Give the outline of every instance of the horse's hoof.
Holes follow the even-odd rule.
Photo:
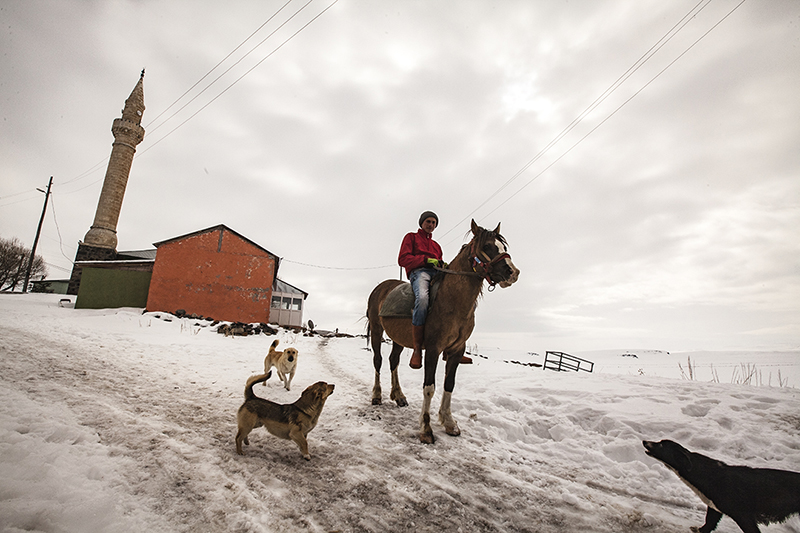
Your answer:
[[[372,401],[372,405],[381,405],[382,403],[382,399],[380,398],[373,398]]]
[[[461,433],[459,428],[456,424],[456,426],[450,427],[445,427],[445,431],[447,435],[454,436],[460,436]]]
[[[395,400],[398,407],[404,407],[408,406],[408,402],[407,402],[406,398],[400,398]]]
[[[426,444],[434,444],[435,440],[435,439],[432,432],[428,433],[429,432],[421,432],[419,438],[420,438],[420,442]]]

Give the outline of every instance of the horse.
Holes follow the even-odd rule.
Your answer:
[[[471,224],[472,239],[460,251],[447,268],[441,269],[442,275],[437,294],[433,300],[425,325],[424,355],[423,405],[420,417],[420,442],[432,444],[436,441],[430,423],[430,406],[435,390],[435,377],[439,354],[443,354],[446,366],[443,392],[439,414],[439,420],[448,435],[460,436],[460,430],[451,412],[451,398],[455,383],[456,371],[466,348],[466,343],[474,328],[474,313],[478,298],[481,294],[484,280],[488,282],[490,292],[498,285],[505,289],[517,281],[519,273],[507,251],[507,242],[500,232],[500,223],[492,232],[479,226],[472,219]],[[380,317],[381,306],[390,292],[405,282],[393,279],[384,281],[374,288],[369,297],[367,310],[368,336],[372,345],[375,380],[372,395],[372,405],[381,404],[380,372],[382,364],[381,348],[384,330],[393,343],[389,359],[392,385],[390,398],[400,407],[409,405],[400,387],[397,369],[403,347],[412,348],[411,317]]]

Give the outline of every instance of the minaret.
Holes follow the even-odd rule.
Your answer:
[[[118,240],[116,230],[122,203],[136,147],[143,139],[145,131],[140,125],[144,110],[143,80],[144,69],[139,80],[125,104],[121,118],[114,120],[112,127],[114,138],[113,146],[93,224],[84,238],[84,244],[104,248],[116,249]]]
[[[115,119],[111,129],[114,139],[107,169],[93,224],[78,247],[74,263],[82,261],[111,260],[116,259],[116,248],[118,241],[116,231],[121,208],[136,147],[143,140],[145,131],[141,124],[142,117],[145,110],[143,88],[144,69],[140,78],[125,103],[121,118]],[[80,285],[81,267],[74,264],[68,290],[68,294],[77,294]]]

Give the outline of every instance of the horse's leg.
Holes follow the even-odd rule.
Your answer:
[[[444,389],[439,414],[439,421],[444,427],[447,434],[453,436],[460,436],[460,430],[456,421],[452,416],[451,409],[451,401],[452,393],[454,389],[456,372],[463,354],[465,347],[458,349],[446,352],[446,364]]]
[[[398,368],[401,354],[403,350],[403,346],[397,343],[393,343],[392,351],[389,358],[391,373],[392,387],[390,397],[392,400],[396,402],[398,407],[404,407],[408,405],[407,399],[400,388]]]
[[[381,348],[383,333],[383,327],[372,325],[370,327],[370,334],[373,353],[373,362],[375,373],[374,384],[372,394],[372,405],[380,405],[382,402],[382,393],[380,381],[380,373],[382,362]]]
[[[432,349],[426,346],[424,362],[425,373],[423,391],[423,405],[420,420],[420,442],[428,444],[433,444],[435,440],[430,423],[430,406],[435,390],[435,378],[438,359],[438,350]]]
[[[435,385],[431,384],[423,387],[423,405],[420,420],[420,442],[428,444],[433,444],[435,440],[430,423],[430,409],[431,401],[435,391]]]

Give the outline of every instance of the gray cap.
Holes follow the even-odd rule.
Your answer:
[[[421,214],[419,221],[419,226],[422,227],[423,222],[428,218],[434,218],[438,227],[439,221],[438,217],[434,212],[430,211],[426,211]]]

